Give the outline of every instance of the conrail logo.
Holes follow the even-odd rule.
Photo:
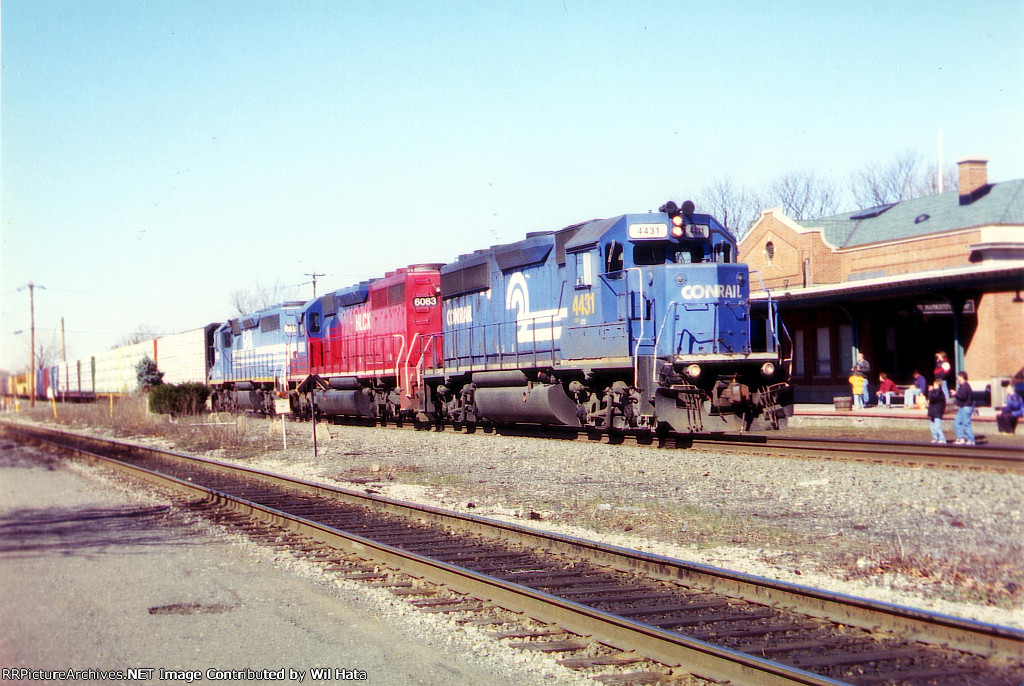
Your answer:
[[[684,299],[708,299],[737,298],[741,297],[741,289],[739,285],[707,284],[694,284],[681,287],[681,297]]]
[[[448,326],[453,326],[459,324],[469,324],[473,322],[472,313],[472,309],[470,305],[459,307],[454,307],[447,309],[445,316],[446,322]]]

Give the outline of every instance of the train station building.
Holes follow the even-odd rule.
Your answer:
[[[739,244],[739,260],[751,265],[751,300],[756,304],[775,300],[791,342],[796,403],[831,403],[835,397],[850,394],[848,379],[857,352],[863,352],[872,366],[871,385],[877,389],[878,373],[884,371],[899,384],[910,384],[914,370],[931,379],[936,352],[947,352],[954,374],[965,369],[976,392],[990,389],[992,404],[1001,404],[1006,381],[1024,370],[1024,179],[989,184],[986,159],[960,160],[958,190],[814,220],[792,220],[779,209],[765,210]]]

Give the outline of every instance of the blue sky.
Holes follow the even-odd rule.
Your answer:
[[[36,336],[55,345],[59,319],[64,316],[69,358],[103,350],[143,325],[154,331],[181,331],[229,317],[231,292],[263,285],[298,285],[320,272],[319,294],[412,263],[449,261],[461,253],[595,217],[656,209],[666,199],[686,200],[722,177],[756,188],[789,171],[812,171],[843,183],[853,170],[910,149],[937,160],[940,128],[946,164],[968,155],[988,156],[990,181],[1024,178],[1024,4],[1015,0],[962,2],[553,2],[345,2],[6,0],[0,8],[0,368],[19,369],[28,362],[28,282],[46,287],[36,291]],[[294,297],[310,297],[309,284],[293,290]]]

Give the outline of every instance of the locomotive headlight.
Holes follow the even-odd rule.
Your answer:
[[[761,370],[762,376],[768,378],[774,375],[775,371],[775,364],[771,362],[767,362],[762,365]]]
[[[684,218],[680,215],[676,214],[671,217],[672,225],[672,235],[677,238],[682,237],[684,233]]]
[[[694,363],[689,365],[685,369],[685,373],[689,378],[693,379],[697,379],[700,375],[702,370],[699,364]]]

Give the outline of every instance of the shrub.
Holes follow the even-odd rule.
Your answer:
[[[137,363],[136,370],[139,384],[139,388],[145,392],[162,384],[162,380],[164,373],[159,371],[155,362],[146,356]]]
[[[205,410],[205,404],[210,392],[208,388],[202,384],[196,383],[184,383],[179,385],[169,384],[164,384],[153,387],[149,395],[149,402],[150,412],[176,415],[199,414]]]

